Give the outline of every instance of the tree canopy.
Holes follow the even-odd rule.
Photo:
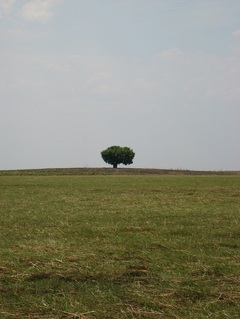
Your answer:
[[[101,155],[104,161],[109,164],[113,165],[113,168],[117,168],[118,164],[121,164],[128,165],[133,163],[133,159],[135,155],[135,154],[132,149],[128,148],[130,147],[111,146],[101,152]]]

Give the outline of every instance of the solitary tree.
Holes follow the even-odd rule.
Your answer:
[[[113,165],[113,168],[117,168],[118,164],[121,164],[128,165],[133,163],[133,159],[135,155],[135,154],[132,149],[131,149],[128,147],[112,146],[106,149],[101,152],[101,155],[104,161],[109,164]]]

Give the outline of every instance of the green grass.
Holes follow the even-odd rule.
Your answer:
[[[217,176],[123,175],[104,175],[83,176],[0,176],[0,318],[38,318],[42,319],[73,318],[100,319],[109,318],[204,318],[239,318],[240,302],[239,268],[240,264],[240,233],[239,229],[240,209],[240,176]]]

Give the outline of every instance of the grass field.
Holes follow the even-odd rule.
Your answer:
[[[97,319],[118,318],[212,318],[239,318],[240,308],[240,175],[222,176],[149,175],[39,176],[15,176],[0,176],[0,318],[38,318],[43,319],[72,318]]]

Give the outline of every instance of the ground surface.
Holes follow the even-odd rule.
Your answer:
[[[1,172],[0,185],[0,319],[38,319],[78,318],[89,319],[124,319],[128,318],[205,319],[239,318],[240,308],[240,175],[221,174],[187,175],[177,171],[166,171],[156,174],[152,171],[124,170],[100,169],[62,169],[64,170],[17,171]]]
[[[109,168],[53,168],[45,169],[23,170],[0,170],[0,176],[9,175],[69,175],[120,175],[118,174],[125,175],[146,175],[150,174],[159,175],[240,175],[240,171],[200,171],[194,170],[196,171],[190,170],[163,169],[145,168],[119,168],[117,169]]]

